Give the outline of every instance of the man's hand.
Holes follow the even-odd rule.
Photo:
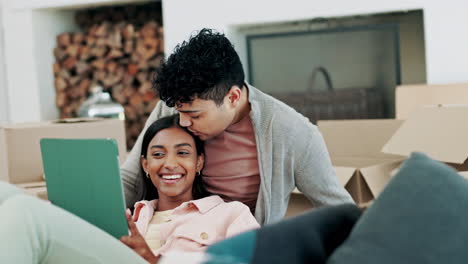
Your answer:
[[[146,260],[150,263],[157,263],[160,258],[154,255],[141,234],[139,232],[131,216],[130,212],[126,211],[126,217],[128,225],[130,232],[130,236],[121,236],[120,241],[129,247]]]

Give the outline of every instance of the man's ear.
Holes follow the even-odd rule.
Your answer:
[[[237,106],[238,105],[241,98],[242,93],[242,89],[240,88],[236,85],[233,85],[227,94],[226,96],[229,104],[233,106]]]
[[[147,164],[147,159],[143,156],[141,156],[140,159],[141,164],[143,169],[145,172],[146,173],[148,173]]]
[[[198,156],[197,161],[196,171],[198,172],[202,170],[204,166],[204,154],[202,154]]]

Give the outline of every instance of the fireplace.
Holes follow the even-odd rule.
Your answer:
[[[412,11],[386,13],[361,16],[318,18],[309,20],[280,23],[243,26],[238,30],[246,35],[247,62],[250,83],[262,90],[285,101],[315,122],[320,119],[375,118],[394,118],[394,89],[399,84],[426,83],[423,13],[421,9]],[[327,83],[324,74],[316,74],[318,69],[328,72],[331,82]],[[303,101],[309,98],[309,102]]]

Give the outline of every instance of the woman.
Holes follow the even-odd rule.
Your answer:
[[[138,252],[142,252],[141,256],[148,260],[154,260],[157,256],[172,250],[185,251],[201,251],[211,244],[230,236],[259,226],[247,206],[239,202],[225,203],[220,197],[215,195],[209,196],[202,183],[201,172],[204,162],[203,142],[199,138],[194,136],[185,128],[179,126],[178,115],[173,115],[159,120],[149,126],[143,138],[141,156],[141,162],[149,192],[146,197],[148,200],[137,202],[135,206],[133,219],[128,219],[129,226],[133,228],[134,219],[138,232],[131,231],[140,235],[125,237],[120,240]],[[146,247],[143,243],[143,236],[148,243]]]
[[[11,185],[0,182],[0,210],[4,212],[0,218],[0,263],[143,263],[147,262],[156,263],[159,257],[173,250],[182,251],[202,251],[215,242],[243,231],[259,227],[248,207],[238,202],[225,203],[219,196],[209,196],[204,190],[200,180],[204,157],[202,144],[200,140],[178,125],[177,115],[159,119],[147,129],[143,141],[141,163],[149,182],[153,184],[153,191],[148,198],[152,201],[141,201],[136,204],[133,219],[127,212],[127,218],[131,235],[120,238],[124,245],[106,233],[75,216],[59,208],[26,195]]]

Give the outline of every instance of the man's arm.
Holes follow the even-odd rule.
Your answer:
[[[131,151],[123,165],[122,165],[120,170],[122,179],[125,197],[127,207],[131,207],[138,201],[142,199],[146,191],[143,183],[143,179],[141,173],[141,165],[140,161],[141,151],[141,146],[144,134],[148,126],[160,118],[171,115],[176,113],[175,109],[167,107],[163,101],[159,101],[154,109],[148,118],[144,127]]]
[[[331,162],[330,157],[323,138],[317,127],[309,123],[301,137],[295,137],[299,139],[295,141],[296,149],[294,158],[295,160],[295,180],[297,188],[316,206],[329,205],[335,205],[345,203],[355,203],[350,195],[339,182]]]

